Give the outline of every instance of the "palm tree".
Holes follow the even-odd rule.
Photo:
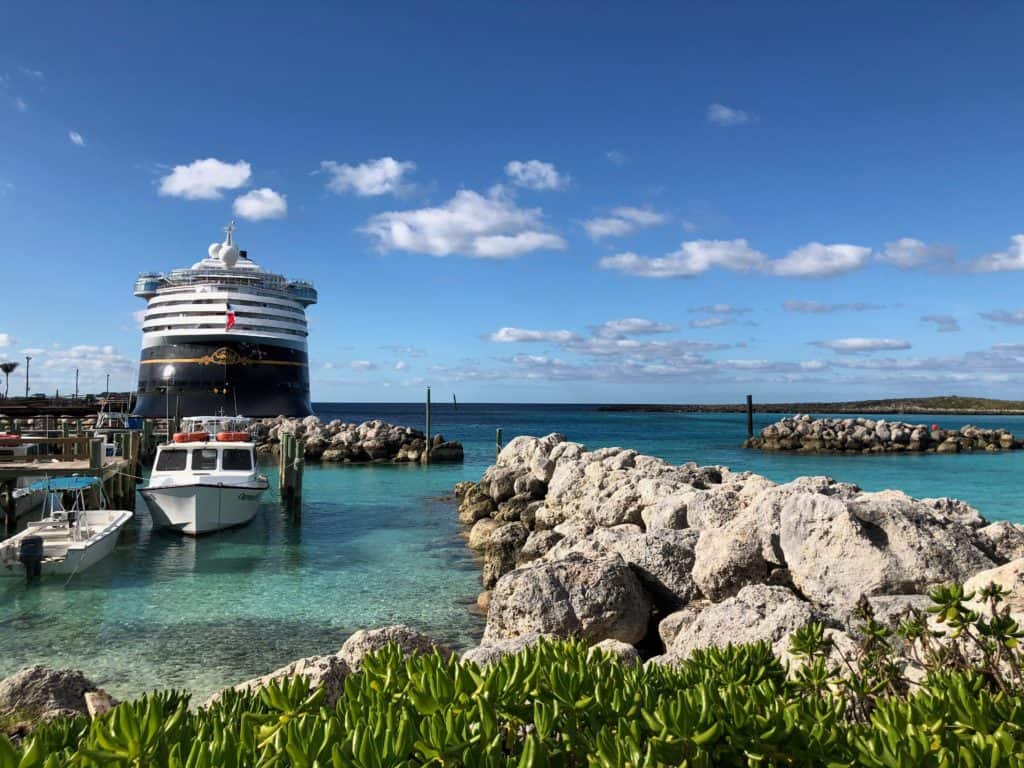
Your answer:
[[[17,362],[5,362],[0,364],[0,370],[5,376],[5,386],[4,399],[7,399],[9,388],[9,375],[18,367],[19,363]]]

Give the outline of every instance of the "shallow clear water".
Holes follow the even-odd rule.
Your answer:
[[[744,414],[662,414],[602,413],[588,406],[441,405],[433,409],[434,431],[464,442],[466,462],[455,466],[306,466],[302,521],[289,521],[277,508],[275,467],[268,466],[272,490],[252,525],[194,540],[153,531],[140,498],[137,514],[112,558],[67,583],[57,580],[30,589],[14,578],[0,587],[0,677],[32,663],[78,667],[117,696],[129,696],[154,687],[188,687],[199,701],[223,686],[261,674],[301,656],[335,651],[354,629],[401,622],[462,646],[478,639],[483,621],[470,610],[479,588],[478,570],[460,537],[452,503],[440,500],[458,480],[477,479],[494,457],[495,428],[503,427],[506,442],[517,434],[545,434],[554,430],[591,447],[622,445],[675,462],[694,461],[756,471],[781,482],[804,474],[827,474],[869,489],[900,488],[915,496],[952,496],[966,499],[991,519],[1024,520],[1019,475],[1024,466],[1024,452],[950,455],[832,456],[765,454],[738,448],[746,434]],[[373,417],[422,428],[422,405],[320,405],[319,416],[359,422]],[[969,422],[1024,433],[1024,417],[922,417],[945,428]],[[777,417],[757,416],[758,429]]]

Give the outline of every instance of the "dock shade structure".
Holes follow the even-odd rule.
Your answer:
[[[167,274],[147,273],[140,276],[135,285],[135,295],[146,300],[135,415],[163,419],[170,404],[180,417],[223,412],[258,417],[282,415],[301,416],[311,415],[307,346],[308,328],[304,310],[317,301],[317,292],[310,283],[290,280],[264,270],[233,244],[234,224],[228,225],[224,242],[210,244],[207,257],[187,268],[174,270]]]

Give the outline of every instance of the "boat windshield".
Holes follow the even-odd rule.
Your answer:
[[[156,463],[155,470],[160,471],[182,471],[186,469],[187,455],[187,451],[183,449],[165,449],[160,451],[159,456]]]
[[[225,449],[223,452],[222,466],[225,471],[248,471],[252,469],[251,451],[244,449]]]
[[[218,451],[215,449],[195,449],[192,453],[192,470],[204,471],[217,470],[217,455]]]

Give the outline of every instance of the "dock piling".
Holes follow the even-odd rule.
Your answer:
[[[301,519],[302,491],[302,481],[304,470],[304,441],[297,438],[291,433],[283,433],[280,438],[279,451],[279,490],[282,504],[292,515],[295,520]]]
[[[426,389],[425,422],[425,446],[421,461],[425,464],[429,464],[431,448],[431,390],[429,386]]]
[[[2,484],[2,499],[4,510],[5,528],[6,536],[11,536],[17,531],[17,517],[13,492],[16,486],[16,480],[11,479]]]
[[[749,439],[754,436],[753,413],[752,395],[748,394],[746,398],[747,434]]]
[[[98,470],[102,469],[104,456],[104,443],[103,438],[91,438],[89,441],[89,466],[90,470]]]

